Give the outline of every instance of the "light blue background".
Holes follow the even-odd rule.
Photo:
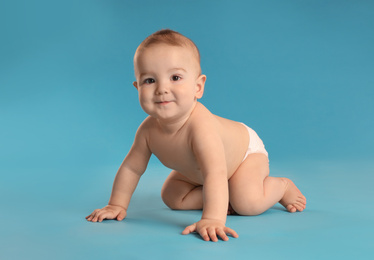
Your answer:
[[[274,246],[281,257],[286,257],[289,250],[309,252],[312,259],[318,256],[315,245],[332,258],[341,245],[353,245],[365,257],[371,253],[373,228],[372,186],[373,180],[374,44],[374,1],[368,1],[151,1],[0,1],[0,200],[1,204],[0,259],[41,259],[45,257],[83,259],[104,256],[125,256],[129,259],[143,259],[150,254],[156,255],[166,251],[174,258],[182,249],[197,250],[197,255],[210,255],[213,248],[219,257],[243,252],[248,244],[257,246],[252,255],[259,257]],[[242,237],[230,246],[213,247],[192,236],[187,238],[178,235],[182,228],[198,218],[200,212],[170,212],[159,200],[159,189],[168,172],[154,159],[133,201],[133,217],[123,222],[129,230],[122,230],[123,224],[109,221],[101,225],[86,223],[84,219],[94,208],[104,206],[108,199],[115,172],[131,145],[135,131],[146,115],[139,106],[136,89],[131,85],[134,79],[132,59],[136,47],[146,36],[161,28],[172,28],[191,38],[201,50],[203,73],[207,75],[206,92],[201,101],[215,114],[245,123],[255,129],[263,140],[269,153],[274,175],[293,177],[307,192],[310,208],[297,216],[274,209],[256,218],[229,218]],[[278,243],[290,236],[306,243],[300,251]],[[325,223],[339,227],[321,238],[314,230]],[[300,224],[293,234],[280,223]],[[336,244],[327,245],[320,240],[332,237]],[[366,214],[358,220],[356,214],[363,206]],[[275,227],[268,232],[259,229],[259,225]],[[349,212],[340,222],[334,220],[344,212]],[[155,241],[154,236],[161,236],[162,246]],[[176,254],[166,246],[173,242]],[[353,233],[357,235],[357,239],[346,241]],[[153,250],[141,249],[144,242]],[[139,224],[136,220],[145,216],[146,221]],[[154,223],[159,218],[164,224]],[[349,256],[345,251],[339,257]],[[361,223],[360,229],[354,224]]]

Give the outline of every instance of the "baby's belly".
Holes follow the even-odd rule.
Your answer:
[[[199,168],[198,165],[193,165],[196,167],[191,167],[191,163],[189,166],[183,167],[177,167],[171,168],[180,173],[189,180],[190,180],[191,183],[195,185],[203,185],[203,181],[204,182],[202,173]]]
[[[201,173],[196,174],[196,173],[193,174],[185,172],[185,173],[179,171],[191,184],[196,185],[203,185],[204,181]]]
[[[196,161],[192,156],[184,155],[178,156],[178,158],[175,157],[170,154],[166,157],[163,153],[162,156],[158,156],[156,153],[155,155],[163,165],[170,169],[174,170],[180,173],[181,174],[194,185],[202,185],[203,183],[203,179],[202,174],[198,165]],[[183,157],[183,160],[179,159]]]

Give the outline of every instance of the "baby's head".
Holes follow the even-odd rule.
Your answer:
[[[133,84],[138,90],[140,104],[145,112],[155,118],[166,120],[178,120],[190,114],[196,104],[198,99],[203,95],[206,76],[201,74],[199,50],[191,40],[177,32],[170,30],[161,30],[147,37],[139,46],[136,51],[134,58],[134,67],[136,80]]]
[[[192,40],[177,32],[169,29],[163,29],[152,34],[145,39],[138,47],[135,53],[134,58],[134,67],[136,78],[138,71],[138,60],[139,56],[143,53],[145,49],[158,44],[165,44],[165,45],[182,47],[191,53],[191,57],[192,57],[196,63],[195,64],[198,77],[201,73],[200,58],[200,54],[198,49]]]

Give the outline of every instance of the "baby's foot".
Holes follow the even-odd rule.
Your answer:
[[[302,211],[305,209],[306,205],[306,199],[305,197],[291,180],[287,178],[283,178],[284,181],[287,182],[286,189],[285,193],[283,197],[279,202],[281,204],[290,212],[293,213],[297,211]]]

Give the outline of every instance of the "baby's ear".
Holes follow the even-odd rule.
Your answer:
[[[135,81],[134,80],[133,85],[137,90],[138,88],[138,86],[137,81]]]
[[[196,92],[195,97],[198,99],[202,98],[204,92],[204,88],[206,80],[206,75],[200,75],[197,80],[196,83]]]

